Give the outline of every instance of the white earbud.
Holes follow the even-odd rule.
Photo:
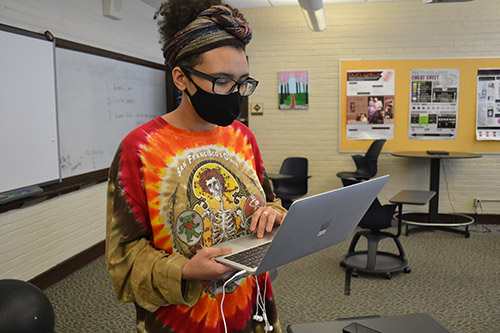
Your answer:
[[[261,316],[256,314],[256,315],[253,316],[253,319],[259,322],[261,322],[265,319]]]

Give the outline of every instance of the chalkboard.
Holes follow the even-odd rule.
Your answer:
[[[56,112],[56,97],[54,77],[54,43],[28,34],[15,33],[2,26],[0,32],[0,43],[1,47],[0,58],[0,154],[1,158],[0,169],[0,192],[5,192],[36,184],[46,183],[59,180],[58,142]]]
[[[121,140],[135,127],[166,112],[166,79],[164,70],[88,53],[56,47],[55,57],[56,65],[57,100],[60,148],[60,168],[62,178],[69,177],[108,168]]]

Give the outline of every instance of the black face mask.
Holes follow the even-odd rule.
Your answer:
[[[234,120],[239,116],[242,97],[238,92],[232,93],[228,95],[217,95],[206,92],[193,82],[192,82],[197,89],[196,94],[191,95],[186,88],[185,92],[189,97],[196,112],[202,119],[210,123],[222,126],[227,126],[233,123]]]

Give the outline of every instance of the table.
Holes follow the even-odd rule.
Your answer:
[[[291,175],[278,173],[272,173],[266,172],[268,178],[273,179],[291,179],[295,176]]]
[[[377,331],[385,333],[436,333],[451,333],[430,315],[423,313],[396,316],[364,318],[357,318],[341,319],[329,322],[293,324],[288,326],[287,333],[342,333],[343,328],[352,323],[358,323]]]
[[[439,214],[438,210],[439,202],[440,168],[441,159],[453,159],[478,158],[483,156],[479,154],[462,152],[449,152],[447,155],[443,154],[432,155],[422,151],[402,151],[400,152],[394,152],[390,154],[397,157],[416,158],[424,158],[430,160],[430,191],[436,192],[436,195],[430,200],[428,218],[427,222],[421,222],[415,221],[414,224],[423,227],[432,227],[465,234],[466,238],[470,236],[468,229],[468,225],[474,223],[474,219],[467,215],[461,214]],[[465,231],[454,229],[459,226],[464,226],[466,227]],[[452,216],[452,222],[448,217]]]
[[[398,237],[401,232],[401,227],[403,219],[403,210],[402,208],[403,204],[420,205],[425,205],[435,196],[436,192],[432,191],[406,190],[402,190],[388,201],[394,203],[398,205],[398,215],[397,213],[398,220]],[[406,234],[408,234],[408,224],[406,224]],[[414,221],[404,221],[410,224]]]

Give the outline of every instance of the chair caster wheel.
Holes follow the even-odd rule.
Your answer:
[[[392,274],[391,273],[387,273],[383,276],[388,280],[392,279]]]
[[[352,272],[352,276],[357,278],[358,276],[358,272],[354,271]]]
[[[344,262],[342,262],[344,261],[340,262],[340,266],[345,268],[346,266]]]
[[[406,267],[403,271],[405,273],[410,273],[411,271],[410,267]]]

